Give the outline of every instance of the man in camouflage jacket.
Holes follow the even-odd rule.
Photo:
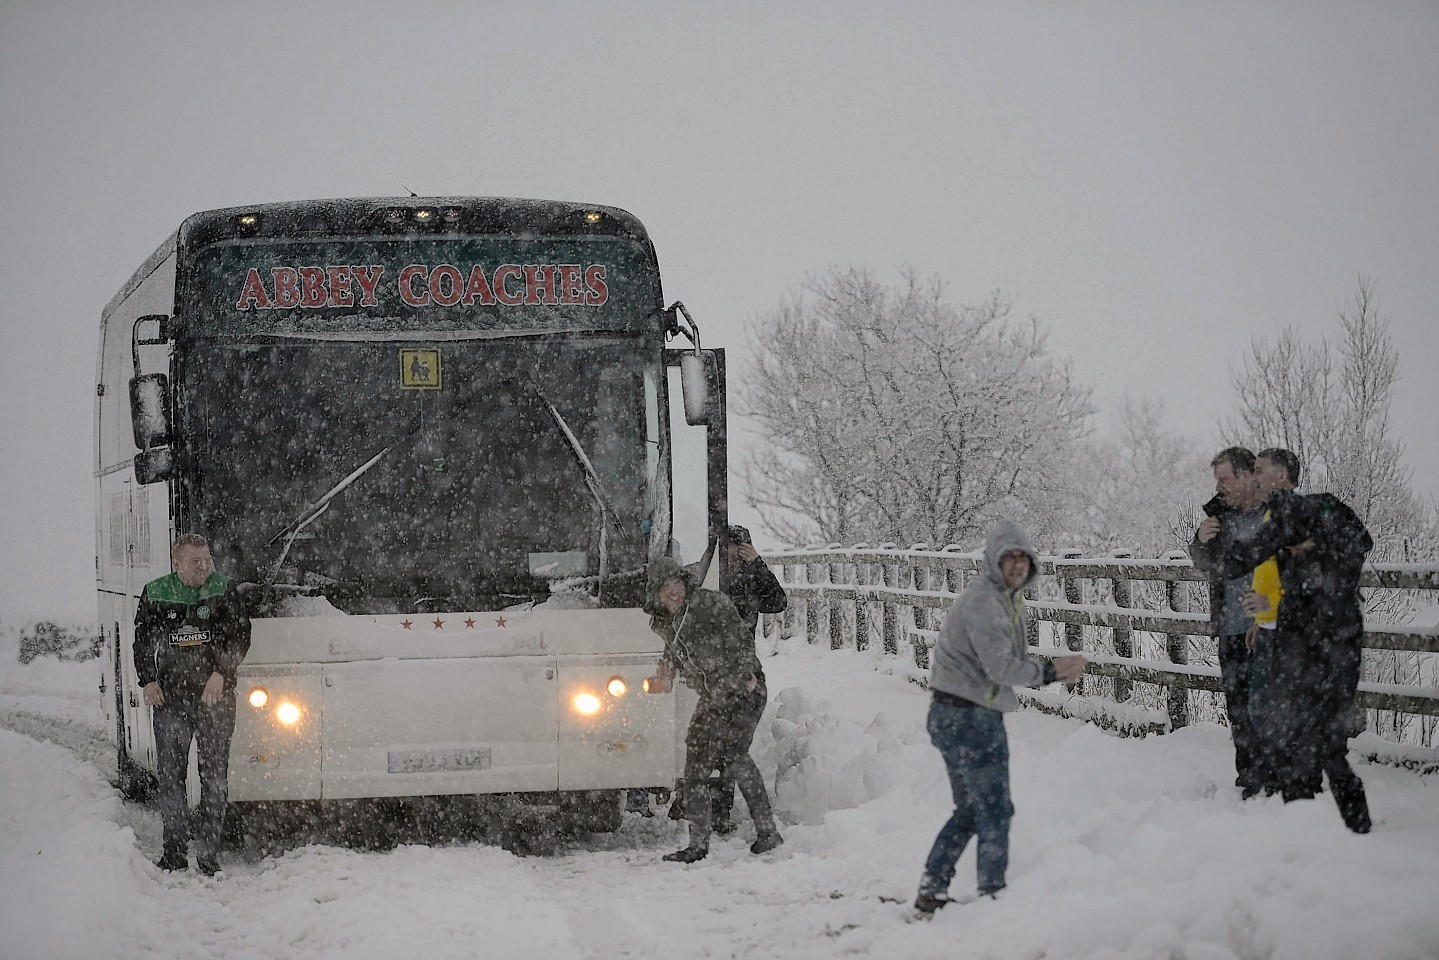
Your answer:
[[[648,566],[646,612],[651,613],[651,627],[666,643],[657,668],[662,681],[669,682],[675,673],[700,696],[687,732],[683,803],[691,827],[687,846],[664,859],[689,863],[707,856],[711,826],[710,772],[717,769],[735,780],[756,824],[757,837],[750,849],[757,854],[776,848],[781,842],[762,777],[748,751],[767,699],[763,670],[756,655],[753,630],[748,630],[731,600],[720,593],[700,588],[695,575],[670,558],[659,558]]]

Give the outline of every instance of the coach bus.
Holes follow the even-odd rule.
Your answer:
[[[411,197],[279,203],[195,213],[143,263],[102,312],[96,400],[97,592],[104,643],[102,701],[115,737],[122,789],[135,794],[153,779],[157,751],[132,660],[133,615],[145,582],[169,572],[169,543],[182,532],[208,536],[219,569],[239,582],[252,616],[252,647],[239,673],[238,717],[230,761],[231,803],[488,794],[549,798],[601,829],[617,826],[625,788],[668,789],[680,772],[690,698],[645,682],[662,647],[642,611],[645,563],[684,544],[712,586],[722,577],[727,518],[724,351],[701,347],[699,329],[681,303],[665,307],[653,243],[636,217],[613,207],[533,200]]]

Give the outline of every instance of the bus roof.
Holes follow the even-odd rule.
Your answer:
[[[102,317],[107,316],[168,256],[177,252],[182,258],[198,248],[217,241],[239,238],[312,238],[330,236],[392,236],[396,237],[500,235],[530,236],[616,236],[643,243],[653,261],[654,255],[646,229],[634,215],[617,207],[563,201],[477,197],[383,197],[328,199],[282,202],[210,210],[192,214],[141,266],[104,309]]]
[[[649,238],[642,224],[632,214],[618,208],[569,202],[507,198],[445,197],[394,197],[318,200],[276,203],[199,212],[188,218],[178,231],[181,254],[199,245],[234,237],[295,237],[341,235],[384,235],[407,236],[434,234],[601,235],[626,237],[647,243]]]

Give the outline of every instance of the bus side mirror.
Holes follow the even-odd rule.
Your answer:
[[[137,484],[146,485],[169,479],[175,474],[175,453],[172,447],[165,446],[140,451],[134,458],[134,467]]]
[[[132,377],[129,385],[133,432],[135,444],[140,450],[145,451],[152,447],[163,446],[170,442],[170,426],[168,414],[168,380],[165,374],[149,374]]]
[[[686,353],[680,359],[683,402],[686,424],[693,426],[709,424],[709,391],[706,358],[702,353]]]

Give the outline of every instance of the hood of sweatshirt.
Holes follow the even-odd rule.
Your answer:
[[[669,618],[673,615],[660,603],[657,596],[660,588],[670,581],[678,579],[685,581],[687,592],[686,603],[693,597],[700,584],[695,574],[670,557],[661,557],[649,562],[646,573],[646,592],[643,610],[653,616]]]
[[[984,556],[986,577],[1001,589],[1008,589],[1000,565],[1000,560],[1006,553],[1018,550],[1028,555],[1030,559],[1030,573],[1023,586],[1028,587],[1039,575],[1039,558],[1026,533],[1018,524],[1008,520],[999,520],[991,528],[986,541]]]

